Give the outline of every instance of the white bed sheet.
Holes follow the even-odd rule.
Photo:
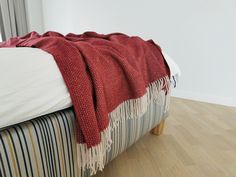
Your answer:
[[[51,54],[49,54],[39,49],[33,48],[1,48],[0,51],[0,127],[4,127],[31,119],[43,115],[63,109],[71,106],[70,96],[65,85],[61,74]]]
[[[72,106],[70,96],[61,74],[51,54],[49,54],[37,48],[1,48],[0,51],[0,128],[26,121],[36,117],[57,111]],[[178,67],[172,59],[164,53],[163,54],[171,70],[171,75],[179,75],[180,73]]]

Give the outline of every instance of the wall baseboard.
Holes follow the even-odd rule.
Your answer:
[[[192,100],[205,102],[210,103],[222,105],[234,107],[236,107],[236,98],[230,97],[224,97],[212,95],[203,94],[187,91],[182,91],[173,89],[171,95],[175,97],[187,99],[191,99]]]

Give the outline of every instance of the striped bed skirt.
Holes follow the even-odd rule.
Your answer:
[[[25,122],[0,130],[0,177],[89,177],[90,173],[89,170],[84,170],[78,169],[78,164],[76,144],[75,129],[75,115],[72,108],[69,108]],[[148,132],[164,118],[164,113],[166,101],[161,104],[151,103],[146,113],[142,116],[138,118],[126,120],[125,124],[119,124],[118,128],[112,132],[112,137],[113,143],[110,151],[106,153],[106,163],[110,162],[110,161],[134,143],[141,137]]]

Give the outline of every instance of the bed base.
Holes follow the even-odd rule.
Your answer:
[[[77,150],[77,146],[75,134],[75,124],[76,118],[72,108],[67,108],[69,109],[62,110],[22,123],[8,127],[0,130],[0,177],[9,177],[13,176],[30,177],[38,176],[43,177],[51,176],[56,177],[91,177],[89,169],[78,169],[78,159],[76,158]],[[143,136],[150,130],[155,135],[160,135],[163,133],[164,125],[164,121],[168,114],[164,112],[164,105],[155,104],[153,101],[149,106],[147,112],[139,118],[131,119],[127,119],[125,124],[120,123],[116,130],[112,131],[111,137],[113,142],[110,151],[107,151],[106,156],[106,164],[116,157]],[[25,163],[18,163],[22,158],[25,159]]]

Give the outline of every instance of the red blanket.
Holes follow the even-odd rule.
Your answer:
[[[140,100],[149,99],[154,93],[155,89],[151,88],[155,86],[156,92],[168,89],[167,78],[170,72],[162,55],[160,47],[151,40],[145,41],[138,37],[130,37],[124,34],[116,33],[105,35],[92,32],[87,32],[81,35],[71,34],[64,36],[55,32],[48,32],[42,35],[33,32],[23,37],[13,38],[6,42],[0,43],[0,47],[34,47],[39,48],[53,55],[56,62],[61,72],[70,94],[78,122],[78,139],[79,143],[86,143],[88,148],[97,146],[100,142],[102,137],[101,133],[105,131],[109,126],[109,113],[111,113],[119,106],[126,102],[125,108],[119,108],[120,113],[123,110],[125,116],[136,116],[146,109],[140,108],[145,103],[134,99],[142,98]],[[158,81],[162,79],[161,85]],[[115,112],[114,116],[118,116]],[[149,94],[144,98],[147,93]]]

